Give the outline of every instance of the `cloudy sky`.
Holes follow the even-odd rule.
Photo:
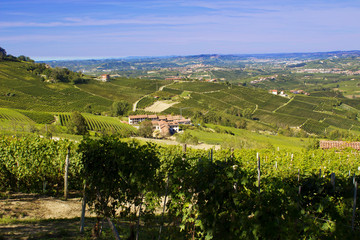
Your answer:
[[[358,50],[360,42],[360,0],[354,0],[237,0],[100,0],[0,0],[0,46],[6,49],[8,53],[17,56],[22,54],[37,59],[86,58],[96,58],[138,56],[154,56],[208,54],[212,53],[223,54],[264,53],[305,52],[343,50]]]

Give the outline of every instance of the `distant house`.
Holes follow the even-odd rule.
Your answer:
[[[270,90],[269,93],[276,95],[278,95],[278,91],[274,89],[275,90]]]
[[[103,74],[100,76],[100,80],[104,82],[106,82],[110,81],[110,75],[108,74]]]
[[[360,142],[356,142],[338,141],[320,141],[320,148],[323,149],[329,149],[334,148],[341,149],[348,148],[352,148],[356,150],[360,150]]]
[[[182,80],[183,78],[184,77],[179,77],[171,76],[173,77],[168,77],[164,79],[167,80],[174,80],[172,81],[178,80]]]

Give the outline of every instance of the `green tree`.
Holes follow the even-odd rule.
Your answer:
[[[247,125],[247,122],[243,119],[240,120],[235,122],[235,127],[241,129],[245,129]]]
[[[130,109],[130,105],[127,101],[121,100],[123,101],[118,101],[113,103],[111,109],[114,116],[119,116],[124,115],[128,113]]]
[[[153,126],[151,121],[147,120],[146,121],[142,121],[140,124],[138,134],[143,137],[152,137],[153,129],[152,131]]]
[[[0,60],[5,58],[7,55],[6,51],[4,51],[6,50],[0,47]]]
[[[89,132],[88,131],[85,118],[78,112],[74,111],[76,112],[72,112],[70,120],[67,127],[70,133],[78,135],[85,135]]]

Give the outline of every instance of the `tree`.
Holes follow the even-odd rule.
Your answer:
[[[0,60],[5,58],[7,55],[6,51],[4,51],[6,50],[0,47]]]
[[[118,116],[125,115],[130,109],[130,105],[127,101],[121,100],[123,101],[114,102],[111,109],[114,116]]]
[[[89,132],[88,131],[85,119],[80,113],[75,111],[76,112],[72,112],[70,120],[67,127],[68,127],[69,132],[78,135],[85,135]]]
[[[235,122],[235,127],[241,129],[245,129],[247,125],[247,122],[243,119],[240,120]]]
[[[29,57],[22,55],[21,54],[18,58],[18,60],[22,61],[33,62],[35,61],[33,60]]]
[[[151,137],[152,135],[153,130],[152,132],[152,130],[153,126],[151,121],[147,120],[146,121],[142,121],[140,124],[138,134],[143,137]]]

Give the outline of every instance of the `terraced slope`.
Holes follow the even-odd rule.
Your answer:
[[[90,104],[93,106],[94,110],[101,111],[107,110],[112,103],[111,100],[92,95],[81,90],[70,84],[60,83],[44,83],[41,78],[28,72],[26,69],[26,63],[14,62],[4,62],[4,61],[0,63],[0,107],[51,112],[61,112],[77,110],[82,111],[86,105]]]
[[[191,92],[191,97],[172,107],[166,110],[166,113],[173,113],[177,114],[181,112],[186,115],[191,115],[198,110],[204,113],[211,111],[221,114],[226,115],[228,109],[233,108],[241,110],[249,109],[253,112],[252,117],[256,121],[276,127],[294,127],[301,128],[309,133],[320,134],[324,133],[329,128],[333,129],[360,130],[360,122],[355,118],[349,118],[349,114],[360,114],[360,101],[356,100],[349,100],[332,97],[317,97],[301,95],[295,95],[290,98],[286,98],[270,94],[263,90],[237,86],[228,86],[224,84],[209,83],[203,82],[198,82],[194,83],[177,83],[168,88],[164,88],[164,91],[180,95],[182,91],[187,91]]]
[[[28,72],[26,68],[28,63],[20,62],[0,61],[0,107],[49,112],[59,112],[84,111],[85,106],[90,105],[92,110],[97,112],[108,111],[110,106],[114,101],[125,100],[132,103],[142,96],[155,91],[164,84],[168,81],[119,78],[111,79],[111,82],[103,83],[95,80],[91,80],[86,84],[80,84],[74,85],[66,83],[53,83],[43,82],[41,77]]]

